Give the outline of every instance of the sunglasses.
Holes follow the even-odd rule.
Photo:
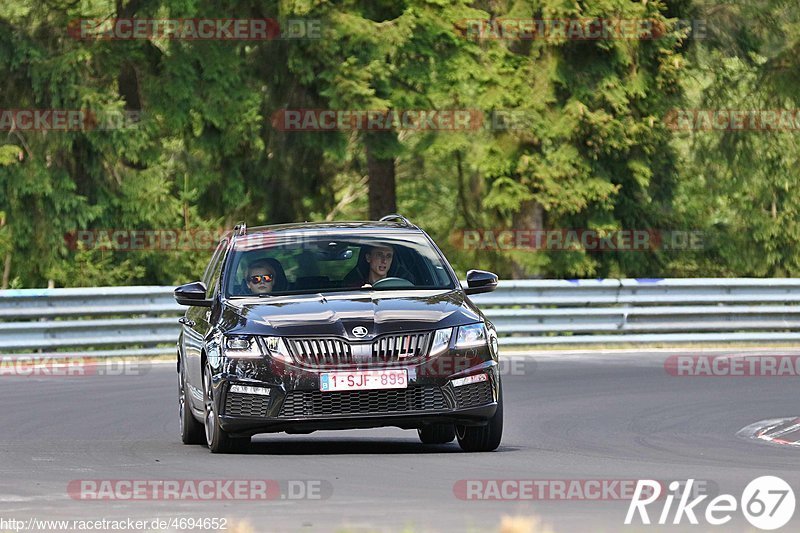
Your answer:
[[[253,284],[257,284],[262,282],[268,283],[274,281],[274,275],[254,275],[247,278],[248,282]]]

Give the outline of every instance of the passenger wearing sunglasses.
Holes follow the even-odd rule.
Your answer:
[[[259,295],[271,293],[275,289],[276,279],[276,269],[273,263],[276,260],[268,259],[260,259],[248,266],[247,275],[245,279],[246,285],[251,294]]]

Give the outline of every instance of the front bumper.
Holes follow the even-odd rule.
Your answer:
[[[449,423],[463,425],[484,425],[496,412],[499,387],[498,363],[484,350],[455,355],[449,354],[413,364],[395,365],[380,368],[405,368],[408,373],[408,389],[320,392],[320,373],[340,370],[303,368],[267,359],[263,361],[224,360],[219,369],[212,377],[216,407],[222,429],[234,435],[249,435],[272,432],[305,433],[318,430],[369,428],[388,426],[412,429],[435,423]],[[238,384],[270,391],[268,395],[245,394],[231,391],[231,386]],[[452,383],[455,379],[485,374],[486,380],[466,384]],[[367,366],[361,370],[375,369]]]

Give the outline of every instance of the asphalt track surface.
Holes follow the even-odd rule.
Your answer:
[[[248,522],[255,531],[497,531],[502,515],[538,516],[556,532],[613,531],[754,531],[738,509],[726,526],[689,526],[685,518],[682,526],[623,526],[629,500],[543,500],[493,501],[460,499],[456,494],[459,480],[575,480],[700,479],[711,492],[730,493],[738,499],[747,482],[762,475],[777,475],[789,482],[800,498],[800,449],[736,437],[739,430],[761,420],[800,416],[800,391],[797,377],[675,377],[665,371],[666,353],[534,355],[523,363],[505,367],[505,431],[502,446],[494,453],[465,454],[455,444],[423,446],[415,433],[392,428],[292,435],[259,435],[246,455],[212,455],[202,446],[184,446],[179,442],[176,400],[176,376],[173,365],[152,365],[143,375],[60,377],[0,377],[2,435],[0,439],[0,519],[141,519],[187,517],[221,517]],[[186,480],[231,479],[318,480],[324,484],[322,499],[250,501],[84,501],[69,496],[70,481],[83,480]],[[800,508],[783,531],[798,530]],[[657,501],[650,516],[656,521],[663,506]]]

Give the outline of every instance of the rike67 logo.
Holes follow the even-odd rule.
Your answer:
[[[704,501],[709,495],[700,495],[690,501],[694,479],[687,480],[685,490],[681,490],[681,484],[676,481],[671,483],[666,498],[661,498],[661,485],[656,480],[638,480],[637,485],[624,522],[627,526],[633,524],[637,515],[642,524],[648,525],[652,523],[647,506],[659,500],[664,502],[655,524],[664,525],[670,523],[674,525],[682,524],[684,519],[693,525],[699,524],[698,514],[710,525],[723,525],[731,521],[738,508],[751,525],[762,530],[775,530],[787,524],[794,514],[795,506],[795,495],[790,485],[781,478],[774,476],[762,476],[751,481],[745,488],[739,500],[729,494],[720,494],[704,504],[705,510],[701,513]],[[673,512],[673,502],[678,500]],[[649,511],[658,511],[657,507]]]

